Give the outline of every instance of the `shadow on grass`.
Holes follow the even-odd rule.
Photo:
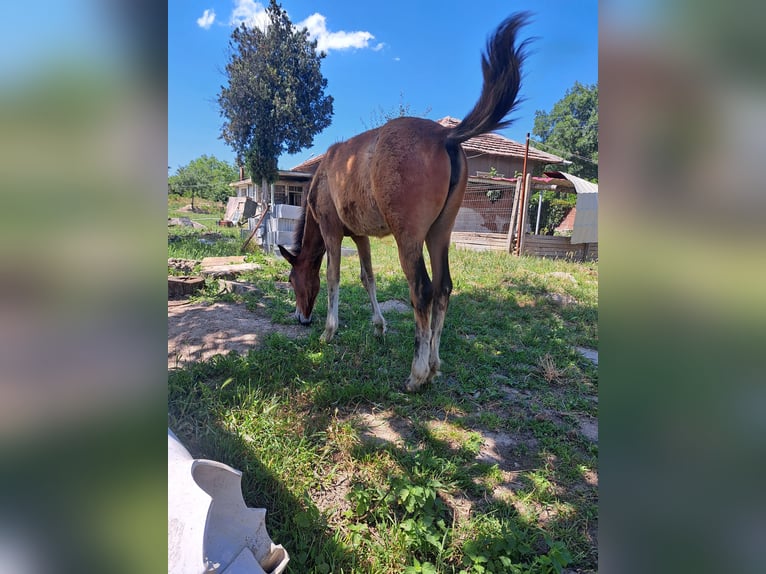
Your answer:
[[[301,438],[295,434],[284,441],[279,430],[259,432],[254,429],[248,433],[249,422],[245,421],[239,428],[226,413],[238,409],[236,397],[244,397],[249,393],[242,393],[238,382],[233,384],[231,389],[224,389],[219,375],[228,374],[236,376],[237,361],[241,372],[242,361],[213,359],[184,371],[172,372],[169,377],[169,425],[194,458],[206,458],[222,462],[242,471],[242,493],[247,507],[266,508],[266,528],[275,543],[284,545],[290,556],[288,572],[336,572],[341,567],[360,562],[353,549],[341,543],[307,493],[300,491],[302,485],[285,479],[285,465],[279,459],[292,449],[290,444]],[[259,402],[257,418],[278,417],[278,402],[264,393],[259,393],[260,400],[248,399],[252,406]],[[227,430],[231,426],[238,429],[234,432]],[[263,443],[282,445],[275,447]]]
[[[368,296],[358,281],[342,283],[340,295],[340,330],[330,344],[319,343],[327,307],[324,283],[308,338],[293,341],[275,334],[266,338],[263,346],[242,357],[220,357],[169,375],[169,425],[194,455],[222,461],[243,471],[243,494],[248,505],[267,508],[267,526],[272,539],[288,548],[291,572],[369,571],[369,546],[357,551],[352,530],[358,525],[400,524],[427,511],[433,515],[422,538],[412,541],[418,559],[468,566],[488,556],[502,572],[504,555],[529,564],[533,571],[545,571],[544,560],[552,560],[569,545],[576,568],[596,569],[595,541],[582,531],[596,532],[595,487],[578,494],[578,464],[591,455],[579,439],[571,437],[571,420],[558,412],[570,408],[556,401],[572,400],[584,387],[571,382],[550,384],[540,376],[538,362],[547,354],[562,369],[581,369],[593,379],[595,372],[572,348],[594,338],[596,309],[571,299],[559,304],[550,293],[561,293],[521,277],[508,284],[482,289],[462,289],[451,297],[442,342],[443,375],[415,396],[400,392],[412,361],[414,330],[412,313],[386,313],[389,331],[382,339],[372,334]],[[524,515],[509,500],[495,495],[491,484],[498,469],[477,460],[474,451],[442,439],[415,423],[412,434],[401,433],[396,441],[377,445],[365,443],[348,449],[332,443],[331,426],[341,418],[370,409],[389,410],[397,417],[414,421],[444,420],[447,416],[466,428],[480,428],[489,411],[499,428],[536,441],[531,449],[509,452],[510,462],[520,462],[522,470],[545,470],[545,474],[526,473],[510,488],[539,502]],[[395,471],[373,480],[354,476],[347,501],[355,514],[338,530],[338,520],[321,511],[311,498],[312,485],[321,484],[338,458],[348,457],[353,468],[368,464],[370,457],[385,455],[394,461]],[[411,486],[451,493],[469,500],[474,513],[466,529],[451,528],[460,522],[460,505],[426,497],[410,507],[403,492]],[[378,300],[409,300],[405,280],[379,280]],[[546,516],[542,507],[549,498],[565,501],[562,511]],[[448,543],[460,548],[460,557],[447,552]],[[451,530],[443,538],[439,519]]]

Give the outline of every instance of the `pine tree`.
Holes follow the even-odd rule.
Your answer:
[[[295,29],[286,12],[276,0],[271,0],[266,10],[269,18],[269,23],[265,30],[243,24],[233,30],[230,42],[231,55],[226,67],[228,86],[222,86],[218,99],[221,114],[225,119],[220,136],[235,151],[238,163],[245,165],[253,181],[275,181],[278,176],[278,158],[283,153],[295,153],[312,145],[314,136],[330,124],[333,112],[333,97],[325,94],[327,80],[321,75],[321,62],[326,53],[316,51],[317,42],[309,40],[307,29]]]

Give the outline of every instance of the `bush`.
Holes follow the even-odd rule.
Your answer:
[[[569,212],[576,204],[576,194],[551,191],[544,191],[542,197],[542,208],[540,220],[540,234],[547,235],[553,235],[555,229],[564,219]],[[536,223],[537,211],[540,200],[539,192],[532,195],[529,199],[529,221],[532,228],[534,229]]]

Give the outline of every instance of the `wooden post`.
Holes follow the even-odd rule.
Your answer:
[[[525,200],[529,193],[531,186],[531,174],[527,174],[522,195],[522,199],[524,202],[520,207],[520,234],[517,242],[518,248],[517,253],[520,257],[522,255],[525,241],[525,235],[528,206]]]
[[[516,227],[519,198],[522,187],[522,178],[518,176],[516,183],[516,187],[515,189],[511,212],[511,217],[508,232],[506,243],[506,251],[512,254],[514,245],[513,241]]]
[[[248,245],[254,236],[259,226],[260,226],[269,210],[269,204],[263,204],[263,210],[258,221],[253,228],[251,233],[241,247],[240,252],[244,253]]]
[[[527,184],[526,186],[527,169],[527,165],[529,150],[529,139],[530,141],[529,132],[526,135],[525,151],[521,178],[526,184],[522,187],[522,191],[519,203],[519,209],[518,226],[516,246],[517,246],[517,255],[521,255],[521,243],[523,239],[523,230],[522,226],[524,218],[523,215],[526,211],[525,207]]]

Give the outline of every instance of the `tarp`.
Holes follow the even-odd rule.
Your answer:
[[[592,243],[598,243],[598,185],[564,172],[558,172],[573,184],[577,193],[576,208],[576,212],[571,239],[571,244]]]
[[[228,198],[225,214],[223,219],[236,224],[242,219],[248,219],[254,217],[256,212],[257,203],[251,199],[247,197],[234,196]]]

